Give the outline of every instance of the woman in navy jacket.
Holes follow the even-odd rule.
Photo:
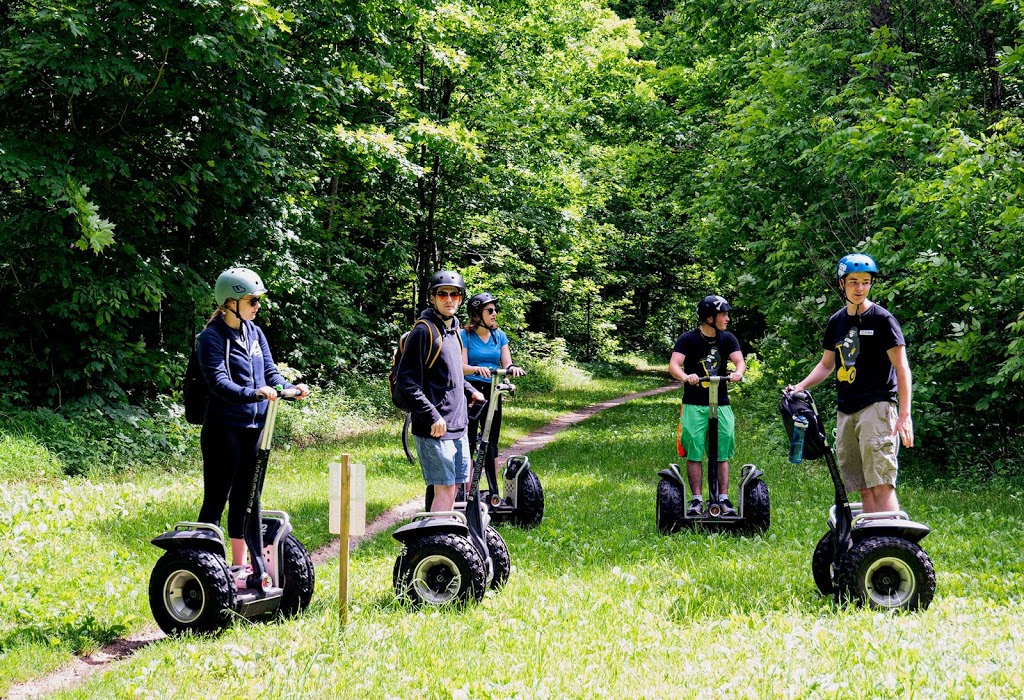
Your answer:
[[[198,357],[210,394],[201,434],[201,446],[204,464],[204,497],[198,520],[219,525],[224,508],[228,505],[228,536],[230,540],[233,568],[238,576],[245,577],[247,552],[243,532],[247,502],[256,468],[258,448],[269,402],[277,399],[277,386],[300,389],[299,399],[309,394],[304,384],[292,385],[278,372],[264,333],[253,321],[267,289],[258,275],[247,268],[233,268],[222,272],[215,283],[215,296],[218,307],[197,340]],[[254,503],[254,512],[259,512],[259,503]]]

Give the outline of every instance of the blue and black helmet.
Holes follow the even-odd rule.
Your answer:
[[[837,267],[837,279],[841,280],[851,273],[859,272],[864,273],[869,273],[873,277],[878,274],[878,267],[874,259],[869,255],[862,253],[853,253],[846,255],[839,260]]]

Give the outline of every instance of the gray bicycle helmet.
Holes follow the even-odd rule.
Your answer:
[[[463,277],[459,273],[443,270],[433,274],[429,283],[429,289],[431,293],[440,287],[447,286],[457,287],[464,295],[466,287]]]
[[[247,268],[238,267],[226,270],[219,275],[215,284],[215,299],[218,305],[222,306],[230,299],[240,299],[249,295],[261,295],[266,294],[268,290],[257,273]]]
[[[697,306],[697,313],[699,321],[702,323],[709,317],[713,316],[721,312],[730,311],[732,307],[725,298],[717,295],[709,295],[700,301]]]

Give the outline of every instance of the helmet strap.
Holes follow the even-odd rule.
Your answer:
[[[440,311],[440,310],[437,306],[437,296],[432,291],[429,295],[430,299],[430,303],[431,307],[445,322],[447,325],[456,315],[446,315]]]
[[[847,306],[851,305],[852,303],[847,296],[845,290],[845,277],[840,279],[838,284],[839,288],[839,293],[843,303]],[[859,316],[866,310],[867,300],[866,298],[865,300],[856,306],[855,315]],[[872,285],[875,278],[872,275]]]
[[[233,314],[237,318],[239,323],[239,327],[241,327],[243,323],[243,320],[238,312],[238,308],[240,304],[240,299],[233,299],[235,302],[235,308],[231,308],[227,303],[222,307],[226,310],[225,317],[229,313]],[[227,302],[233,301],[230,298]]]

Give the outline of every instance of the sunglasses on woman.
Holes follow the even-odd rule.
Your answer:
[[[435,296],[439,298],[443,299],[451,297],[453,299],[460,299],[462,296],[462,291],[455,291],[439,290],[435,292]]]

